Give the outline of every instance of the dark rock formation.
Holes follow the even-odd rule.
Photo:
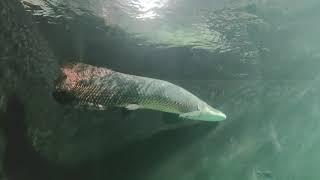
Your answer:
[[[50,91],[55,72],[58,66],[54,59],[52,54],[48,49],[46,43],[40,37],[36,27],[32,22],[30,15],[25,12],[23,7],[19,1],[5,1],[0,1],[0,50],[0,102],[1,130],[5,131],[1,135],[1,145],[4,144],[3,134],[7,142],[7,146],[1,146],[1,154],[5,151],[4,161],[4,167],[9,171],[5,173],[10,177],[13,176],[12,172],[17,172],[14,170],[19,170],[21,166],[14,167],[9,164],[26,164],[20,162],[20,156],[28,156],[24,153],[18,154],[11,154],[14,152],[25,152],[25,145],[31,142],[27,137],[27,129],[31,132],[36,129],[41,128],[41,124],[46,124],[45,121],[51,119],[46,110],[50,109],[50,104],[46,107],[40,104],[46,103],[51,104]],[[27,113],[20,112],[21,107],[28,107]],[[24,123],[28,121],[31,126],[27,127],[18,125]],[[19,100],[14,101],[9,98],[12,94],[16,94],[15,98]],[[21,102],[20,107],[15,107],[15,102]],[[8,101],[11,101],[11,107],[8,107]]]
[[[3,164],[4,156],[6,145],[6,143],[4,134],[3,130],[4,126],[4,122],[3,117],[4,119],[4,113],[6,109],[6,98],[4,94],[4,93],[0,87],[0,179],[3,178],[4,178]]]
[[[50,49],[45,38],[41,34],[35,21],[24,9],[21,3],[16,0],[5,0],[0,2],[0,101],[1,128],[0,139],[0,161],[5,157],[4,166],[8,177],[30,179],[40,178],[47,179],[54,174],[58,176],[60,172],[65,172],[63,177],[68,178],[67,174],[72,172],[68,170],[64,171],[62,167],[74,165],[81,167],[85,164],[99,159],[123,145],[132,141],[148,137],[157,132],[179,127],[180,123],[173,118],[176,123],[167,124],[162,118],[161,113],[157,113],[157,118],[150,119],[144,117],[153,116],[153,112],[139,112],[128,118],[124,119],[120,112],[92,112],[66,109],[55,102],[52,97],[53,82],[56,77],[59,61],[53,54]],[[4,146],[3,133],[7,142],[7,147]],[[40,166],[43,170],[39,172]],[[5,156],[2,155],[5,149]]]

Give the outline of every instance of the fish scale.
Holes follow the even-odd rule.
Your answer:
[[[181,87],[166,81],[145,77],[121,73],[105,68],[97,67],[81,63],[71,63],[61,67],[62,72],[59,78],[55,81],[55,87],[54,98],[58,101],[78,107],[83,107],[100,110],[112,107],[129,108],[130,105],[134,105],[142,109],[149,109],[178,114],[181,114],[193,112],[199,112],[199,107],[214,110],[221,113],[211,107],[194,95]]]

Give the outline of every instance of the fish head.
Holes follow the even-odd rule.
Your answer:
[[[90,83],[93,79],[95,79],[110,75],[114,72],[113,71],[109,69],[97,67],[81,63],[75,63],[71,62],[69,63],[63,64],[60,69],[60,72],[58,77],[55,81],[55,85],[56,89],[61,89],[69,91],[75,88],[77,85],[82,84]]]
[[[179,117],[188,119],[192,120],[207,121],[221,121],[226,119],[226,115],[222,112],[206,104],[204,105],[200,105],[198,106],[198,110],[186,113],[180,114]]]

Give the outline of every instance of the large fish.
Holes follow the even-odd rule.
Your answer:
[[[148,109],[178,114],[179,117],[193,120],[214,121],[220,121],[226,119],[226,115],[220,111],[212,107],[188,91],[167,81],[139,76],[131,75],[118,72],[109,69],[81,63],[69,63],[61,66],[61,75],[55,82],[55,89],[53,95],[58,102],[71,105],[75,107],[81,107],[100,110],[107,110],[114,107],[125,108],[129,110],[144,109]]]

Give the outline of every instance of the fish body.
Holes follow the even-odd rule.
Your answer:
[[[126,74],[114,71],[107,68],[98,67],[81,63],[67,63],[60,68],[62,72],[60,76],[55,82],[55,90],[53,94],[56,100],[62,103],[72,105],[76,107],[81,107],[100,110],[107,110],[113,107],[125,108],[129,110],[143,109],[147,109],[177,114],[183,118],[195,120],[212,121],[220,121],[226,118],[225,114],[213,108],[193,94],[181,87],[167,81],[139,76]]]

